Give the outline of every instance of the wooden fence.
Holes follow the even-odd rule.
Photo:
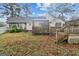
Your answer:
[[[0,34],[1,34],[7,31],[7,27],[0,27]]]

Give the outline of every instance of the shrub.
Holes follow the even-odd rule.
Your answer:
[[[15,29],[15,31],[16,33],[21,32],[21,29]]]
[[[13,33],[16,31],[14,29],[10,29],[9,31],[8,29],[8,32]]]
[[[18,29],[17,26],[11,26],[13,27],[9,28],[8,32],[12,33],[16,33],[21,32],[21,29]]]

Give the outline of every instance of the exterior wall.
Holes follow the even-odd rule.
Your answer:
[[[17,26],[17,28],[25,30],[32,30],[32,22],[27,22],[29,23],[25,23],[15,24],[7,24],[7,28],[11,28],[9,27],[15,25]]]
[[[17,27],[18,28],[26,30],[32,30],[32,26],[33,26],[32,22],[30,22],[26,23],[27,24],[23,23],[15,24]],[[49,22],[49,26],[50,28],[54,28],[56,23],[61,23],[62,24],[61,27],[64,26],[62,25],[66,23],[60,19],[53,20],[53,18],[49,18],[51,19]],[[8,25],[7,23],[7,27],[9,27],[9,24]],[[10,24],[10,25],[14,25],[12,24]],[[37,25],[39,25],[38,23]],[[18,26],[19,24],[19,28]]]
[[[22,24],[19,24],[19,28],[21,29],[22,28]]]
[[[10,28],[15,25],[18,29],[25,29],[23,27],[25,26],[22,24],[17,24],[19,23],[15,24],[7,24],[7,28]]]
[[[9,24],[7,24],[6,27],[9,28]]]
[[[15,25],[18,29],[19,28],[18,25],[19,24],[9,24],[10,27],[11,25],[11,27]]]
[[[71,34],[72,33],[76,33],[74,34],[79,33],[79,26],[70,26],[69,30]]]
[[[25,30],[27,30],[25,28],[25,26],[26,28],[25,23],[22,24],[22,29]]]
[[[12,26],[16,25],[18,29],[18,24],[7,24],[7,28],[11,28]]]
[[[31,31],[32,29],[32,22],[29,22],[28,24],[27,22],[26,29]]]
[[[55,27],[56,22],[57,23],[61,23],[61,27],[64,26],[62,25],[66,23],[60,19],[56,19],[58,20],[53,20],[50,24],[49,26],[51,27]]]

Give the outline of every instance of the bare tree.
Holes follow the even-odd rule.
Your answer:
[[[20,12],[20,8],[18,4],[14,3],[2,3],[4,4],[0,4],[2,7],[0,7],[1,10],[3,10],[1,13],[1,15],[5,17],[5,16],[8,17],[12,17],[17,15],[18,16]]]
[[[22,8],[24,12],[24,16],[27,17],[28,17],[29,14],[31,14],[30,9],[30,4],[26,3],[24,4],[22,4]]]
[[[66,17],[64,16],[72,13],[76,10],[72,7],[76,5],[74,4],[70,4],[66,3],[62,4],[64,3],[60,4],[51,4],[49,8],[46,9],[48,9],[48,13],[53,16],[58,17],[62,17],[62,19]]]

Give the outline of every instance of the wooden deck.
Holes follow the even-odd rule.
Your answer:
[[[79,44],[79,34],[70,34],[68,37],[68,43],[73,44]]]

